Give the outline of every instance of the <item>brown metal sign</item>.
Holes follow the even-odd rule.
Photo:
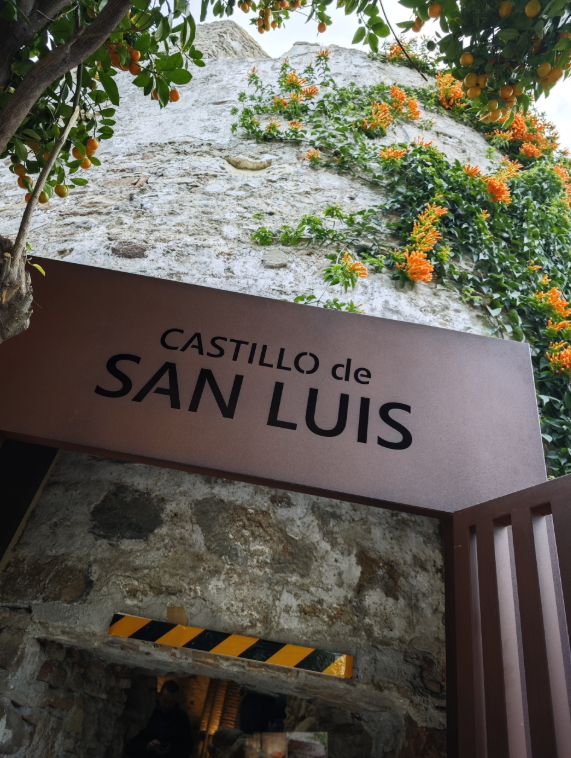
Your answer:
[[[34,274],[35,306],[31,329],[0,346],[0,429],[9,437],[372,504],[442,515],[546,480],[528,345],[391,320],[340,313],[253,296],[44,259],[47,279]]]

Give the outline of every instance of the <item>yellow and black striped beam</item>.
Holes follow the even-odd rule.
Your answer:
[[[253,637],[218,632],[190,626],[156,621],[146,618],[122,614],[114,614],[108,633],[113,636],[202,651],[227,656],[316,672],[343,678],[352,678],[353,659],[351,655],[330,652],[307,647],[264,640]]]

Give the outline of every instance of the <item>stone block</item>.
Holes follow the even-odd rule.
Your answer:
[[[107,696],[110,701],[119,702],[126,702],[127,696],[124,690],[115,688],[111,688],[107,693]]]
[[[24,638],[25,632],[21,629],[8,627],[3,629],[0,635],[0,668],[10,671],[17,671],[21,665],[25,654]]]
[[[49,660],[53,661],[60,662],[64,660],[66,656],[66,651],[64,647],[60,644],[52,641],[49,641],[44,644],[44,649],[45,653]]]
[[[43,695],[40,701],[40,705],[43,707],[47,706],[68,711],[73,708],[75,701],[73,698],[65,696],[56,691],[48,690]]]
[[[63,730],[68,733],[76,733],[78,734],[82,732],[84,720],[84,707],[83,700],[80,699],[64,720],[63,723]]]
[[[263,265],[267,268],[281,268],[287,266],[289,261],[289,256],[285,252],[278,250],[271,249],[266,251],[265,252],[262,261]]]
[[[26,612],[22,612],[5,609],[0,614],[0,629],[7,627],[11,628],[24,630],[31,624],[31,614]]]
[[[147,246],[145,245],[127,241],[118,243],[111,248],[113,254],[119,257],[131,259],[142,258],[147,258]]]
[[[43,715],[37,722],[35,732],[29,749],[26,754],[26,758],[45,758],[57,755],[56,742],[61,731],[61,720],[52,716]]]
[[[24,723],[15,710],[0,703],[0,755],[11,755],[17,752],[24,744],[26,737],[26,731]]]
[[[238,169],[254,171],[257,171],[265,169],[272,165],[272,159],[268,158],[264,158],[258,159],[249,157],[242,155],[232,156],[227,158],[228,163]]]
[[[42,665],[36,678],[40,681],[44,681],[53,687],[61,687],[65,683],[67,676],[67,672],[62,668],[49,661],[45,661]]]
[[[106,676],[107,672],[104,664],[97,660],[92,660],[88,665],[85,671],[85,676],[87,680],[97,684],[106,684]]]
[[[62,749],[66,752],[71,753],[75,755],[75,751],[76,741],[72,736],[66,736],[62,742]]]

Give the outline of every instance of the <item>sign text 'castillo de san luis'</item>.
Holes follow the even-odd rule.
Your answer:
[[[3,345],[0,387],[3,397],[11,400],[0,409],[0,430],[11,437],[194,471],[220,475],[363,502],[442,514],[539,482],[545,475],[528,345],[396,321],[340,313],[224,291],[46,260],[47,279],[34,275],[35,304],[32,329]]]

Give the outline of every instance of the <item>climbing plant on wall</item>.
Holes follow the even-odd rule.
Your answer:
[[[275,87],[262,83],[255,71],[249,74],[250,94],[244,93],[235,128],[258,140],[284,140],[307,143],[306,159],[313,168],[349,172],[384,190],[385,202],[350,214],[337,206],[325,208],[321,216],[303,216],[296,227],[257,230],[252,238],[260,244],[320,244],[328,247],[324,281],[347,291],[370,272],[385,272],[405,288],[423,282],[456,289],[463,300],[481,309],[487,315],[490,334],[530,342],[547,459],[551,474],[571,473],[571,309],[567,300],[571,287],[571,160],[557,148],[557,134],[537,112],[520,113],[504,128],[478,121],[477,126],[504,156],[487,175],[477,167],[450,161],[426,137],[409,144],[380,145],[377,138],[387,136],[394,121],[410,118],[411,107],[417,123],[431,124],[417,113],[418,101],[468,122],[465,93],[446,75],[439,76],[434,86],[423,91],[383,85],[338,87],[330,74],[326,50],[300,75],[285,61]],[[321,88],[323,100],[302,94],[306,86]],[[387,230],[402,242],[395,248],[387,248]],[[312,294],[298,296],[297,301],[315,304],[319,300]],[[300,126],[292,128],[289,117],[294,117]],[[387,213],[399,220],[386,223]],[[358,311],[351,300],[349,310]],[[293,91],[303,97],[288,97]]]

